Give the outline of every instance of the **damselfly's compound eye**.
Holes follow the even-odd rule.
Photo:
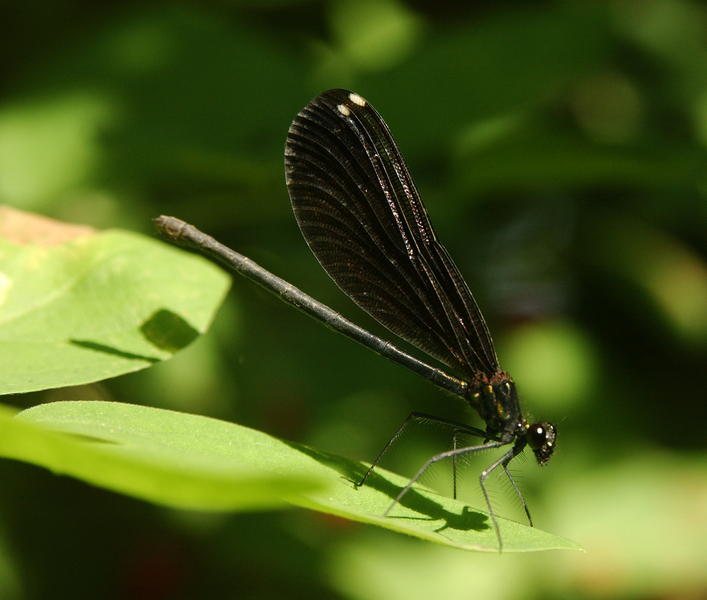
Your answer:
[[[543,465],[549,460],[553,453],[557,436],[556,428],[553,424],[545,422],[531,425],[526,435],[527,442],[534,453],[536,457],[538,464]]]

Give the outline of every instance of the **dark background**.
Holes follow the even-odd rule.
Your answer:
[[[330,87],[349,87],[369,100],[385,118],[405,156],[440,237],[467,278],[493,334],[501,364],[517,382],[528,416],[558,422],[559,449],[546,469],[521,460],[514,469],[539,528],[579,542],[588,552],[487,556],[450,550],[380,530],[300,510],[238,515],[209,515],[167,510],[94,488],[25,464],[0,460],[0,598],[66,598],[381,598],[701,598],[707,596],[707,393],[703,386],[707,362],[707,8],[701,2],[392,2],[58,2],[3,2],[0,14],[0,202],[67,221],[153,233],[151,218],[166,213],[185,219],[373,331],[392,339],[339,292],[310,254],[291,213],[283,176],[283,145],[290,121],[313,96]],[[418,410],[479,424],[470,410],[415,376],[309,320],[239,277],[210,332],[169,362],[95,386],[4,398],[19,408],[59,399],[109,399],[216,416],[350,457],[371,461],[410,410]],[[415,431],[385,465],[410,476],[438,445],[434,435]],[[500,515],[524,521],[518,503],[500,478],[491,488]],[[483,508],[476,476],[493,458],[485,455],[469,466],[462,497]],[[449,476],[442,471],[425,482],[449,494]]]

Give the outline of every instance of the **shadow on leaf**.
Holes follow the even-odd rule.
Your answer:
[[[421,493],[413,486],[397,504],[419,514],[415,515],[388,515],[390,519],[416,520],[423,521],[442,521],[442,525],[434,530],[439,533],[449,529],[461,531],[482,531],[490,528],[488,515],[477,511],[465,505],[460,514],[449,511],[429,496]],[[346,483],[355,489],[361,489],[356,485],[363,477],[367,469],[364,465],[338,456],[332,455],[304,446],[289,442],[285,442],[290,447],[309,456],[318,462],[338,472]],[[368,487],[389,497],[391,504],[403,488],[397,485],[378,473],[374,470],[367,479],[364,487]]]
[[[104,353],[131,360],[140,360],[152,363],[159,363],[161,359],[125,352],[116,348],[90,341],[84,340],[76,340],[72,339],[68,341],[72,345],[86,349]]]
[[[199,332],[195,329],[185,320],[177,314],[167,310],[162,309],[157,311],[147,320],[141,325],[140,330],[148,341],[161,350],[174,353],[182,349],[190,344],[199,336]]]

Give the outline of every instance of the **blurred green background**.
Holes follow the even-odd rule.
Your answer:
[[[0,202],[67,221],[153,234],[151,218],[166,213],[187,220],[369,329],[392,339],[336,289],[310,253],[291,214],[283,173],[284,140],[291,120],[311,98],[328,87],[346,87],[366,97],[386,119],[403,152],[441,238],[470,284],[492,331],[502,366],[516,379],[528,416],[559,423],[559,449],[546,469],[523,460],[513,467],[538,527],[580,543],[588,552],[490,556],[461,552],[301,510],[241,515],[207,515],[156,508],[17,462],[0,460],[0,598],[310,598],[412,600],[419,598],[707,598],[707,169],[707,6],[691,1],[517,2],[330,1],[101,2],[7,0],[0,9]],[[20,408],[59,399],[110,399],[214,416],[369,462],[413,409],[479,424],[470,410],[415,376],[309,320],[239,277],[210,332],[167,363],[95,386],[2,398]],[[384,465],[409,476],[439,445],[429,432],[414,432]],[[502,478],[490,483],[499,514],[523,522],[523,514]],[[462,498],[483,508],[477,475],[493,458],[474,458],[463,480]],[[425,482],[449,494],[448,472]]]

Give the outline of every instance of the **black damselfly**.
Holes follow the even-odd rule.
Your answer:
[[[394,333],[464,376],[460,378],[427,364],[351,322],[288,283],[180,220],[162,216],[155,220],[161,232],[181,245],[196,248],[249,278],[322,323],[468,401],[486,423],[486,431],[421,413],[410,414],[356,486],[361,486],[407,424],[415,420],[437,421],[454,429],[454,448],[431,457],[390,504],[386,516],[432,464],[451,458],[454,465],[456,498],[456,457],[510,445],[510,449],[481,473],[480,483],[501,550],[502,537],[484,481],[500,465],[512,483],[532,527],[529,510],[507,466],[528,445],[542,466],[553,456],[557,428],[546,422],[530,424],[523,417],[513,379],[501,370],[489,331],[469,288],[445,248],[440,244],[403,158],[389,130],[377,111],[359,95],[343,90],[331,90],[318,95],[297,115],[289,130],[285,151],[286,181],[296,220],[311,250],[332,279],[354,302]],[[458,435],[467,433],[484,440],[476,446],[457,446]]]

